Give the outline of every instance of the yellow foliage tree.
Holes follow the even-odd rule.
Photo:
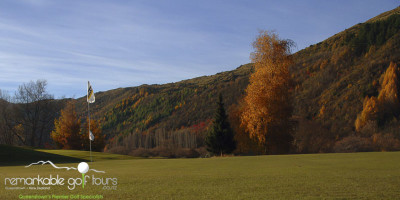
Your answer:
[[[376,122],[378,115],[378,108],[377,99],[374,97],[368,98],[370,97],[366,97],[364,100],[363,107],[361,114],[359,114],[355,122],[355,127],[358,132],[370,121],[376,123]]]
[[[356,131],[361,131],[364,126],[370,121],[371,122],[377,123],[382,126],[386,121],[390,120],[394,117],[398,117],[400,113],[399,83],[398,79],[400,73],[399,69],[396,64],[392,62],[389,66],[385,72],[381,77],[381,88],[379,94],[377,98],[373,97],[370,98],[366,97],[363,104],[363,109],[356,119],[355,124]]]
[[[100,124],[100,121],[91,119],[90,122],[90,129],[92,133],[94,136],[94,141],[91,142],[91,146],[93,151],[103,151],[105,144],[105,138],[102,132]],[[81,136],[82,136],[81,140],[83,141],[84,149],[88,150],[90,149],[90,145],[88,127],[88,123],[85,123]]]
[[[291,79],[289,71],[289,67],[292,63],[292,57],[290,53],[292,42],[288,40],[282,40],[278,38],[278,35],[272,32],[262,31],[253,44],[255,51],[252,53],[251,58],[255,66],[255,72],[251,75],[244,99],[244,108],[241,117],[241,122],[247,132],[251,138],[255,138],[259,143],[265,147],[265,153],[288,153],[292,139],[292,135],[293,127],[290,119],[293,111],[290,91]]]
[[[234,133],[234,138],[236,142],[237,143],[235,152],[237,153],[244,154],[262,154],[263,152],[263,147],[259,145],[257,141],[253,138],[250,138],[249,134],[245,131],[245,129],[241,123],[241,117],[243,110],[243,102],[242,100],[237,104],[232,104],[229,110],[230,110],[228,117],[229,120],[232,128],[235,134]]]
[[[75,106],[73,102],[68,102],[65,108],[61,110],[61,114],[59,118],[54,121],[55,127],[53,131],[51,132],[51,136],[53,140],[59,148],[68,149],[82,149],[82,146],[80,132],[81,123],[77,116],[75,109]]]
[[[390,120],[391,117],[395,116],[397,117],[399,113],[400,109],[399,98],[399,83],[398,79],[399,75],[399,70],[396,64],[392,62],[391,62],[388,68],[384,74],[383,76],[383,80],[381,84],[381,89],[378,96],[378,100],[382,115],[381,117],[383,121]]]

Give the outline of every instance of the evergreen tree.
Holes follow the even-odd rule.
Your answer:
[[[230,153],[236,148],[236,144],[234,140],[233,132],[228,121],[223,102],[222,96],[220,93],[219,97],[219,101],[217,103],[217,107],[214,120],[211,129],[208,134],[205,141],[207,146],[207,150],[215,154],[221,154],[219,155]]]

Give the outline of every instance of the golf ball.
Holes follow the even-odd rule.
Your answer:
[[[89,168],[89,165],[85,162],[81,162],[80,164],[79,162],[78,169],[78,170],[80,173],[84,173],[88,172]]]

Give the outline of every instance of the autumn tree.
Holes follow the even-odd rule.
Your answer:
[[[229,116],[228,118],[232,128],[234,132],[234,138],[236,142],[236,148],[235,152],[242,154],[261,154],[264,152],[262,146],[258,144],[258,143],[255,139],[250,137],[248,133],[245,131],[245,127],[241,124],[241,118],[240,120],[243,110],[243,99],[242,99],[236,104],[232,104],[229,109]]]
[[[392,119],[394,117],[398,117],[400,113],[399,84],[398,78],[400,73],[399,69],[396,64],[392,62],[389,66],[385,72],[381,77],[381,88],[379,92],[378,97],[366,97],[363,104],[363,109],[356,119],[355,124],[356,131],[360,132],[367,124],[375,124],[380,126],[384,125],[387,121]]]
[[[209,132],[205,140],[207,146],[207,150],[212,153],[221,155],[231,153],[236,148],[236,144],[234,140],[234,136],[227,117],[224,106],[222,95],[220,94],[218,99],[216,112],[213,123]]]
[[[91,149],[94,151],[103,151],[105,144],[105,138],[103,134],[102,133],[101,124],[100,126],[100,121],[91,119],[90,122],[90,129],[92,133],[94,136],[94,141],[91,142]],[[81,139],[83,143],[83,146],[85,150],[89,150],[90,148],[89,134],[88,127],[88,120],[87,120],[81,133],[82,138]]]
[[[383,79],[381,85],[381,89],[377,98],[381,112],[381,121],[383,121],[379,124],[383,124],[385,121],[389,120],[394,117],[398,117],[400,112],[399,85],[399,69],[395,63],[391,62],[389,66],[383,76]]]
[[[82,139],[80,133],[81,123],[77,116],[74,103],[70,101],[67,104],[65,108],[61,110],[61,114],[59,118],[54,120],[55,129],[51,132],[51,136],[53,140],[59,148],[68,149],[82,149]]]
[[[355,122],[355,125],[356,131],[361,131],[366,124],[371,123],[377,123],[378,115],[378,109],[377,98],[375,97],[366,97],[364,100],[363,106],[363,110],[362,111],[358,116]]]
[[[293,42],[289,40],[283,40],[279,39],[278,35],[272,32],[262,31],[253,44],[255,51],[250,55],[255,67],[255,72],[251,75],[244,99],[244,111],[241,117],[241,122],[250,136],[258,141],[265,149],[265,153],[288,153],[291,145],[292,140],[293,124],[291,120],[293,110],[291,92],[291,79],[289,71],[289,66],[293,63],[290,51]]]

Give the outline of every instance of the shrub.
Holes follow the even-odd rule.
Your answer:
[[[129,152],[128,155],[136,157],[154,157],[175,158],[195,158],[200,157],[200,155],[199,151],[203,154],[207,153],[208,152],[204,149],[206,148],[194,150],[196,149],[182,148],[172,148],[158,147],[156,148],[149,149],[141,148],[135,149]]]
[[[130,151],[128,155],[136,157],[152,157],[152,154],[150,150],[149,149],[139,148],[137,149],[133,149],[135,150]]]
[[[365,138],[357,136],[348,136],[350,137],[346,137],[336,143],[334,147],[334,151],[339,153],[356,152],[366,152],[373,151],[374,149],[373,145],[370,138]]]
[[[317,122],[304,119],[298,119],[298,125],[297,130],[294,135],[294,145],[296,153],[324,153],[331,152],[334,143],[334,139],[330,133],[327,129],[323,127]]]
[[[118,146],[114,147],[107,149],[107,153],[120,154],[122,154],[127,155],[129,151],[129,149],[124,146]]]
[[[184,148],[180,148],[175,151],[175,155],[176,157],[185,158],[196,158],[200,156],[200,155],[196,150],[192,149]]]
[[[375,146],[375,149],[379,151],[395,151],[400,150],[400,140],[396,138],[394,134],[390,133],[386,134],[374,134],[372,137],[373,142]]]
[[[210,155],[206,148],[207,147],[199,147],[201,148],[197,148],[196,150],[199,154],[199,157],[203,158],[208,157],[210,157]]]

